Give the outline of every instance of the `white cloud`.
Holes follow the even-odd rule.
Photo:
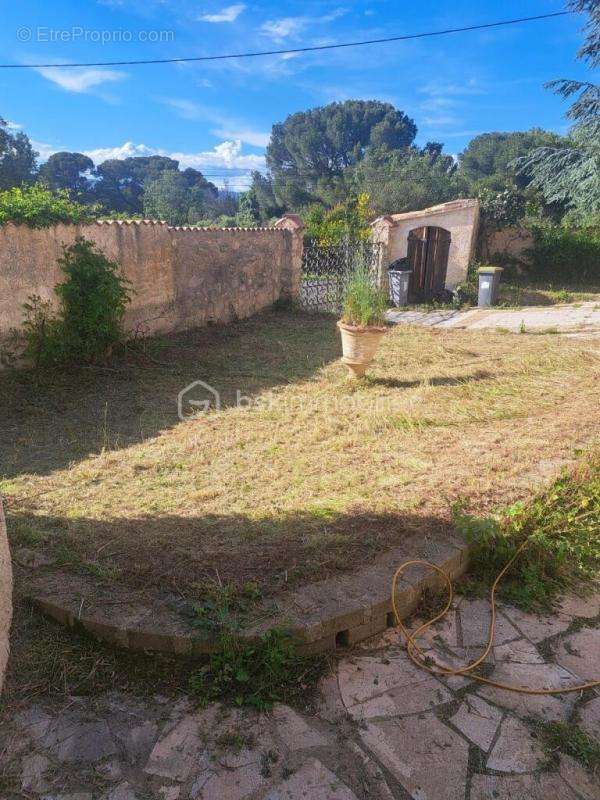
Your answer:
[[[437,97],[483,95],[489,93],[476,79],[472,78],[462,83],[446,83],[442,81],[433,81],[421,87],[418,91],[432,97]]]
[[[282,42],[287,38],[296,36],[306,28],[333,21],[344,15],[347,11],[341,7],[328,14],[320,17],[310,17],[306,16],[292,17],[286,17],[275,20],[268,20],[261,26],[260,31],[263,35],[267,36],[276,42]]]
[[[126,77],[126,73],[113,70],[68,68],[64,69],[56,67],[41,67],[35,70],[48,80],[67,91],[78,93],[85,93],[94,87],[99,86],[105,83],[119,81]]]
[[[170,151],[130,141],[113,147],[100,147],[82,152],[98,164],[109,159],[122,159],[130,157],[156,155],[167,156],[178,161],[182,169],[190,167],[204,171],[217,168],[221,174],[217,177],[208,176],[210,180],[219,186],[223,185],[228,173],[237,187],[250,185],[250,171],[265,171],[265,158],[261,155],[243,153],[242,141],[238,140],[223,141],[210,150],[194,152]],[[45,145],[44,159],[58,150]],[[36,150],[41,148],[36,142]]]
[[[200,105],[188,100],[180,98],[162,98],[162,102],[176,110],[181,117],[192,120],[197,120],[206,118],[207,114],[205,109]]]
[[[181,117],[191,120],[205,120],[217,126],[210,132],[214,135],[227,140],[240,141],[256,147],[266,147],[270,138],[270,134],[265,132],[253,130],[235,120],[230,119],[216,111],[183,98],[170,98],[160,98],[165,104],[175,109]]]
[[[238,140],[256,147],[265,147],[268,145],[270,138],[270,134],[251,130],[233,130],[224,128],[212,130],[213,135],[222,137],[229,140]]]
[[[426,116],[421,120],[422,124],[430,127],[439,126],[451,126],[460,124],[461,120],[455,116],[448,114],[440,114],[436,116]]]
[[[130,157],[145,156],[156,154],[164,154],[161,152],[159,153],[158,149],[149,147],[143,144],[138,144],[128,141],[119,146],[99,148],[91,150],[83,151],[85,155],[92,159],[96,165],[106,160],[113,159],[122,159]]]
[[[45,161],[54,153],[66,149],[50,145],[46,143],[34,140],[30,140],[34,150],[38,152],[41,161]]]
[[[225,169],[264,170],[265,166],[265,159],[263,155],[247,154],[242,154],[242,143],[239,139],[235,141],[225,141],[215,146],[212,150],[193,153],[174,152],[167,154],[173,158],[179,160],[182,167],[194,167],[200,169],[208,167],[220,167]]]
[[[198,19],[201,21],[212,23],[229,23],[234,22],[245,9],[247,7],[243,4],[233,4],[235,5],[228,6],[224,8],[219,12],[211,14],[207,14],[201,15]]]
[[[286,38],[297,34],[305,27],[306,23],[305,18],[297,17],[290,17],[277,20],[266,21],[261,28],[261,32],[275,41],[282,41]]]

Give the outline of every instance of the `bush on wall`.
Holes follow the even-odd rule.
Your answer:
[[[57,223],[76,223],[89,221],[95,218],[95,208],[88,206],[84,206],[71,200],[66,190],[54,192],[49,190],[38,184],[34,184],[23,188],[15,187],[0,192],[0,224],[11,222],[19,224],[25,224],[31,227],[47,227]]]
[[[64,253],[58,263],[66,279],[54,288],[60,302],[60,308],[56,315],[51,314],[50,304],[33,295],[24,306],[25,316],[24,328],[26,340],[25,354],[37,366],[46,366],[63,362],[87,362],[106,357],[124,337],[123,318],[130,296],[128,282],[118,274],[118,264],[107,259],[102,252],[95,249],[93,243],[79,237],[73,245],[64,248]]]
[[[588,228],[571,228],[563,226],[535,225],[531,228],[534,238],[534,245],[525,254],[531,265],[528,271],[531,276],[541,280],[563,281],[576,284],[600,285],[600,227]]]

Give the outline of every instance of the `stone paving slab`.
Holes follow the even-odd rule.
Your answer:
[[[455,715],[448,720],[465,735],[469,741],[478,746],[482,751],[487,752],[490,748],[499,729],[503,716],[502,711],[489,704],[476,695],[468,695]]]
[[[568,755],[561,754],[559,764],[559,774],[567,785],[583,800],[598,800],[600,797],[600,775],[591,776],[581,765]]]
[[[403,654],[386,659],[379,657],[364,657],[341,663],[338,670],[338,679],[342,700],[349,714],[358,719],[399,716],[425,711],[436,705],[448,702],[453,698],[450,692],[434,677],[417,667]]]
[[[600,696],[579,707],[577,717],[579,726],[590,736],[596,739],[600,745]]]
[[[470,330],[487,329],[500,329],[505,331],[520,332],[524,327],[526,331],[537,330],[571,331],[581,329],[592,331],[600,330],[600,308],[598,302],[589,301],[573,305],[559,305],[548,307],[525,307],[518,309],[483,309],[430,311],[408,310],[391,310],[386,313],[387,320],[396,324],[422,325],[427,327],[446,328],[461,328]]]
[[[501,707],[514,711],[518,716],[525,718],[539,718],[547,721],[568,719],[577,698],[575,692],[559,695],[535,695],[515,693],[491,686],[485,686],[477,692],[482,697]],[[493,680],[510,685],[533,688],[557,688],[578,685],[580,679],[558,665],[552,664],[502,663],[497,666],[489,677]]]
[[[446,800],[463,800],[467,773],[469,748],[467,742],[451,730],[432,713],[400,719],[370,723],[360,733],[364,744],[380,761],[415,800],[431,800],[442,797]]]
[[[540,744],[534,736],[530,728],[514,717],[508,717],[501,723],[500,734],[492,749],[486,764],[487,768],[500,772],[513,773],[530,773],[536,770],[544,758],[544,752]]]
[[[333,773],[329,770],[319,761],[311,758],[301,769],[270,792],[264,800],[316,800],[357,800],[356,795]]]
[[[536,644],[548,638],[564,632],[568,629],[572,622],[572,617],[566,614],[559,613],[552,615],[543,615],[529,614],[514,608],[500,605],[501,613],[512,621],[512,623],[527,639]]]
[[[466,646],[474,646],[486,644],[489,637],[489,630],[491,619],[491,606],[487,599],[483,599],[460,604],[459,610],[462,638],[461,645]],[[496,618],[494,642],[499,645],[506,643],[519,637],[519,633],[504,615],[498,614]]]
[[[278,704],[268,713],[216,704],[200,710],[189,696],[172,701],[160,696],[141,699],[113,691],[97,697],[41,698],[0,723],[0,758],[7,773],[0,794],[2,800],[190,800],[586,800],[600,800],[600,779],[569,757],[560,754],[558,767],[549,763],[537,737],[535,720],[566,719],[594,736],[600,736],[600,697],[573,694],[542,698],[486,688],[471,678],[438,679],[409,662],[397,631],[389,630],[345,655],[321,682],[323,697],[312,713]],[[580,682],[582,673],[597,678],[599,626],[592,599],[571,597],[562,602],[557,622],[525,614],[504,608],[507,623],[486,664],[494,677],[531,685]],[[462,599],[452,624],[434,628],[422,642],[428,656],[458,666],[482,653],[482,646],[463,643],[480,641],[485,632],[485,603]],[[565,635],[564,621],[584,618],[586,626]],[[560,659],[569,659],[569,669],[547,660],[552,647]]]
[[[553,648],[557,663],[577,674],[586,681],[591,681],[599,677],[600,659],[600,629],[594,628],[585,628],[557,642]]]
[[[577,800],[575,793],[563,782],[559,776],[538,776],[524,775],[507,777],[492,775],[474,775],[471,784],[470,800]]]

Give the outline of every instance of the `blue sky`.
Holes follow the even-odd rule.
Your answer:
[[[582,17],[575,15],[500,29],[290,57],[278,56],[190,65],[0,71],[0,116],[26,131],[43,157],[58,149],[86,152],[98,163],[107,158],[163,152],[201,170],[220,185],[228,174],[231,188],[243,188],[249,169],[262,168],[270,127],[290,113],[336,100],[373,98],[391,102],[417,121],[417,141],[442,140],[449,152],[458,153],[476,133],[495,130],[521,130],[536,126],[566,132],[566,103],[542,87],[544,82],[558,77],[585,77],[589,72],[575,54],[581,42]],[[255,3],[250,0],[51,0],[23,0],[9,4],[5,0],[0,38],[1,60],[20,63],[93,61],[173,57],[294,47],[410,33],[561,10],[561,0],[506,0],[501,4],[487,0],[422,0],[416,4],[390,0],[271,2]]]

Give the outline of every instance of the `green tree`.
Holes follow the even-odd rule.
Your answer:
[[[75,223],[87,221],[93,218],[93,208],[72,201],[65,189],[54,193],[38,183],[31,186],[16,187],[0,192],[0,224],[11,222],[19,224],[25,224],[31,227],[46,227],[60,222]]]
[[[26,134],[20,131],[12,133],[4,119],[0,118],[0,190],[16,187],[32,182],[35,178],[37,153],[33,149],[30,141]]]
[[[567,114],[574,122],[566,147],[560,148],[549,146],[538,148],[527,157],[519,159],[516,163],[517,168],[531,179],[531,185],[540,190],[547,202],[563,202],[571,209],[571,217],[577,221],[585,221],[600,215],[600,85],[588,82],[560,79],[546,85],[565,98],[576,97]],[[573,10],[590,14],[585,27],[587,36],[577,56],[587,61],[592,68],[600,66],[600,0],[571,0],[569,5]]]
[[[498,191],[502,191],[515,186],[522,189],[531,181],[530,177],[517,171],[513,165],[514,160],[528,155],[538,147],[565,147],[566,140],[557,134],[537,128],[526,131],[484,133],[473,138],[463,152],[459,154],[459,171],[474,192],[481,187]]]
[[[433,153],[412,148],[406,152],[378,148],[369,151],[355,170],[354,178],[357,189],[369,195],[374,212],[380,214],[422,209],[436,204],[454,199],[465,191],[455,167],[453,159]]]
[[[143,209],[145,217],[164,220],[173,225],[181,225],[193,223],[202,218],[203,214],[204,195],[203,189],[196,185],[190,186],[185,175],[177,171],[166,170],[155,179],[147,182],[144,187],[143,198]]]
[[[94,162],[88,157],[81,153],[60,151],[51,155],[45,163],[40,167],[39,174],[40,181],[53,190],[66,189],[73,197],[84,196],[89,190],[91,185],[89,177],[94,171]]]
[[[176,160],[162,156],[145,156],[122,159],[110,159],[97,166],[96,173],[97,181],[93,188],[92,197],[94,201],[102,204],[107,210],[135,214],[143,213],[143,203],[144,187],[147,182],[156,180],[165,171],[178,171],[179,164]]]
[[[252,182],[251,191],[253,192],[258,208],[260,220],[264,222],[274,217],[279,217],[284,213],[285,209],[277,200],[275,196],[272,176],[265,175],[255,170],[252,174]]]
[[[266,154],[267,165],[273,177],[273,190],[277,202],[289,208],[296,208],[324,198],[329,204],[336,197],[336,190],[346,170],[360,162],[370,147],[393,151],[408,147],[416,136],[416,126],[413,120],[390,104],[377,101],[347,101],[292,114],[283,123],[274,125]],[[346,192],[338,192],[339,200],[345,196]]]
[[[252,227],[258,225],[260,221],[260,213],[258,204],[252,188],[239,197],[238,210],[236,217],[237,225],[241,227]]]

